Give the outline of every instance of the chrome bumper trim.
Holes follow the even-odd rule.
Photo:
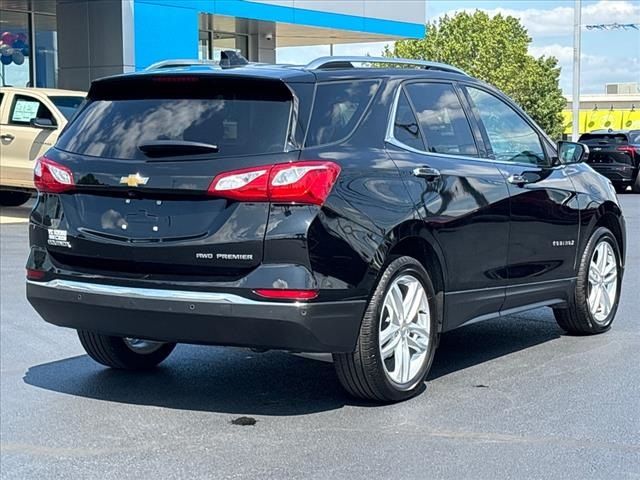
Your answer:
[[[279,305],[277,306],[300,307],[308,304],[297,302],[268,302],[258,301],[232,294],[216,292],[206,292],[158,289],[118,286],[56,279],[46,282],[42,282],[27,280],[29,284],[42,287],[81,293],[120,297],[135,299],[147,299],[192,302],[238,305],[270,306]]]

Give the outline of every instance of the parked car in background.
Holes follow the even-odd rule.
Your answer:
[[[640,193],[640,130],[616,131],[609,130],[592,132],[581,135],[579,141],[588,145],[590,151],[587,162],[593,169],[611,180],[618,193],[624,193],[630,186],[634,193]]]
[[[52,89],[0,87],[0,206],[17,206],[26,202],[35,190],[33,179],[33,167],[36,159],[55,143],[61,131],[84,100],[87,92]]]
[[[34,170],[39,196],[30,217],[30,253],[27,263],[27,299],[47,322],[76,329],[87,353],[101,364],[120,369],[145,369],[159,364],[179,342],[333,354],[337,375],[346,390],[357,397],[386,402],[403,400],[420,392],[431,365],[440,334],[463,325],[544,306],[551,307],[561,328],[577,335],[597,334],[609,330],[616,314],[624,268],[625,222],[612,184],[583,163],[588,148],[568,141],[555,145],[525,113],[501,92],[451,66],[414,60],[358,57],[325,57],[301,67],[246,65],[228,69],[200,66],[152,70],[97,80],[91,86],[87,102]],[[414,65],[419,68],[357,68],[357,63]]]

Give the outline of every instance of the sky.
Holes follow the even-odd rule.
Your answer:
[[[587,30],[585,25],[607,23],[640,23],[640,0],[582,0],[582,11],[581,94],[605,93],[605,83],[630,82],[640,82],[640,30],[611,30],[607,31]],[[560,83],[565,94],[571,94],[573,50],[573,0],[523,0],[475,1],[427,0],[426,14],[428,21],[432,21],[447,13],[451,14],[461,10],[473,11],[477,9],[493,14],[511,15],[519,18],[527,29],[532,41],[529,52],[536,56],[556,56],[562,69]],[[277,52],[277,61],[284,63],[304,63],[316,57],[329,54],[329,46],[280,48]],[[334,55],[380,55],[386,42],[365,44],[334,45]],[[394,0],[377,0],[392,3]]]

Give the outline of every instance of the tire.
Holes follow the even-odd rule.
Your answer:
[[[636,177],[636,179],[632,187],[633,194],[634,193],[640,193],[640,172],[639,172]]]
[[[0,205],[8,207],[15,207],[20,206],[27,202],[31,197],[31,193],[27,192],[1,191],[0,192]]]
[[[175,343],[167,343],[153,342],[105,335],[92,332],[79,330],[78,334],[80,341],[86,352],[92,359],[101,364],[112,368],[130,370],[141,370],[153,368],[167,358],[175,347]],[[133,342],[138,342],[138,346]]]
[[[616,240],[611,231],[601,226],[591,236],[584,251],[580,262],[575,289],[569,301],[568,308],[554,308],[554,315],[559,326],[568,333],[578,335],[590,335],[602,333],[610,329],[618,307],[621,287],[621,270],[620,251]],[[613,294],[606,297],[611,306],[608,311],[603,307],[600,311],[598,302],[593,309],[589,305],[590,295],[598,286],[592,284],[589,278],[591,265],[598,258],[612,259],[609,255],[602,256],[601,252],[596,255],[596,250],[601,244],[604,248],[611,247],[608,251],[613,257],[611,265],[615,262],[615,281],[611,281],[611,288],[616,288]],[[609,274],[603,277],[598,276],[595,280],[608,278]],[[604,294],[602,289],[600,294],[603,301],[605,300]]]
[[[425,379],[430,369],[437,344],[437,323],[438,314],[435,291],[429,275],[420,262],[410,256],[392,258],[380,278],[367,307],[363,318],[355,351],[351,353],[337,353],[333,355],[335,369],[340,382],[350,395],[355,397],[378,402],[397,402],[413,397],[423,389]],[[418,295],[412,306],[415,313],[408,323],[392,321],[392,317],[390,306],[393,302],[393,294],[397,293],[406,299],[414,287]],[[379,343],[382,331],[395,331],[383,345],[393,352],[385,361],[382,355],[382,347]],[[402,369],[402,365],[411,365],[406,371]],[[400,360],[395,359],[398,352]]]

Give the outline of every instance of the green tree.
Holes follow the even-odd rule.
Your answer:
[[[420,59],[447,63],[465,70],[469,74],[495,86],[511,97],[554,139],[560,139],[563,129],[563,121],[561,113],[566,104],[559,85],[560,68],[555,57],[534,57],[527,52],[532,39],[516,17],[497,15],[491,17],[480,10],[472,13],[461,12],[451,16],[446,15],[434,23],[427,25],[427,35],[423,39],[398,41],[392,48],[386,47],[384,55]]]

